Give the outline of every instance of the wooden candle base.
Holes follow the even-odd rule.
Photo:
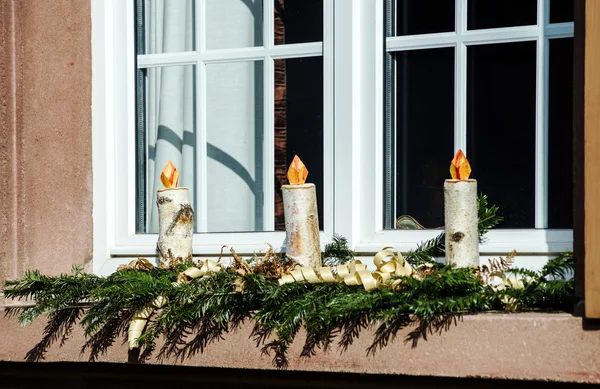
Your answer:
[[[317,267],[321,266],[320,241],[320,237],[318,219],[318,211],[316,199],[316,192],[314,184],[301,184],[299,185],[282,185],[282,192],[286,232],[286,255],[303,266]]]
[[[453,263],[460,267],[479,266],[479,247],[478,224],[477,199],[477,180],[469,180],[446,180],[444,184],[445,228],[446,264]]]
[[[192,258],[192,245],[194,218],[194,213],[189,201],[188,188],[171,188],[157,191],[157,201],[159,221],[159,236],[157,244],[157,249],[160,261],[168,263],[177,262],[182,262]]]

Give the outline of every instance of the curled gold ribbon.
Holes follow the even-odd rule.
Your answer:
[[[193,266],[180,273],[178,277],[177,283],[186,283],[193,279],[203,276],[210,272],[217,272],[223,270],[219,263],[209,259],[207,259],[200,268]]]
[[[507,288],[518,289],[523,289],[525,285],[522,278],[516,278],[508,277],[504,272],[499,271],[490,273],[489,280],[491,280],[495,277],[501,278],[501,282],[497,286],[492,286],[494,290],[500,291]],[[520,305],[514,297],[504,296],[500,299],[504,305],[504,309],[507,311],[515,311],[519,309]],[[531,277],[526,277],[524,281],[531,282]]]
[[[279,279],[279,285],[294,282],[303,281],[311,283],[334,282],[343,282],[347,285],[352,286],[362,285],[366,291],[371,291],[383,287],[388,279],[392,276],[411,276],[415,275],[415,270],[402,256],[396,249],[390,247],[386,247],[375,255],[373,263],[376,267],[375,272],[370,272],[365,265],[359,260],[352,260],[346,264],[337,266],[337,275],[334,274],[331,267],[320,267],[316,269],[307,266],[303,267],[298,266],[292,271]]]

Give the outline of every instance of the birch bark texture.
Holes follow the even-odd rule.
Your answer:
[[[286,237],[286,255],[301,265],[315,268],[321,266],[320,239],[318,216],[318,211],[316,197],[316,189],[314,184],[304,184],[282,185],[282,194],[284,210]]]
[[[157,191],[157,202],[159,221],[159,236],[157,244],[157,249],[159,256],[159,260],[169,263],[174,261],[181,262],[192,258],[192,245],[194,218],[194,213],[189,201],[189,193],[188,188],[170,188]]]
[[[479,266],[479,248],[478,225],[477,198],[477,181],[473,179],[463,180],[456,180],[445,180],[444,187],[445,229],[446,264],[454,263],[458,267]]]

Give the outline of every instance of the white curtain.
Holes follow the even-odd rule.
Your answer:
[[[207,188],[196,187],[195,175],[196,142],[195,115],[197,101],[195,97],[196,78],[193,66],[173,66],[149,69],[146,84],[146,111],[148,152],[147,175],[147,232],[158,232],[158,220],[156,204],[156,190],[161,189],[160,173],[167,161],[172,160],[180,173],[180,186],[188,187],[197,216],[196,225],[209,232],[226,231],[253,231],[262,229],[262,128],[262,62],[239,62],[206,65],[207,85],[200,85],[206,92],[207,183]],[[262,0],[206,0],[206,40],[208,49],[240,48],[262,45]],[[194,51],[194,11],[193,0],[146,0],[146,54]],[[208,208],[205,214],[196,208],[195,195],[207,196]]]

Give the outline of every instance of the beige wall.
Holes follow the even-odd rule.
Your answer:
[[[50,274],[69,271],[73,264],[85,264],[89,270],[92,256],[92,166],[91,143],[91,14],[89,0],[0,0],[0,178],[0,280],[17,277],[27,269],[37,269]]]

